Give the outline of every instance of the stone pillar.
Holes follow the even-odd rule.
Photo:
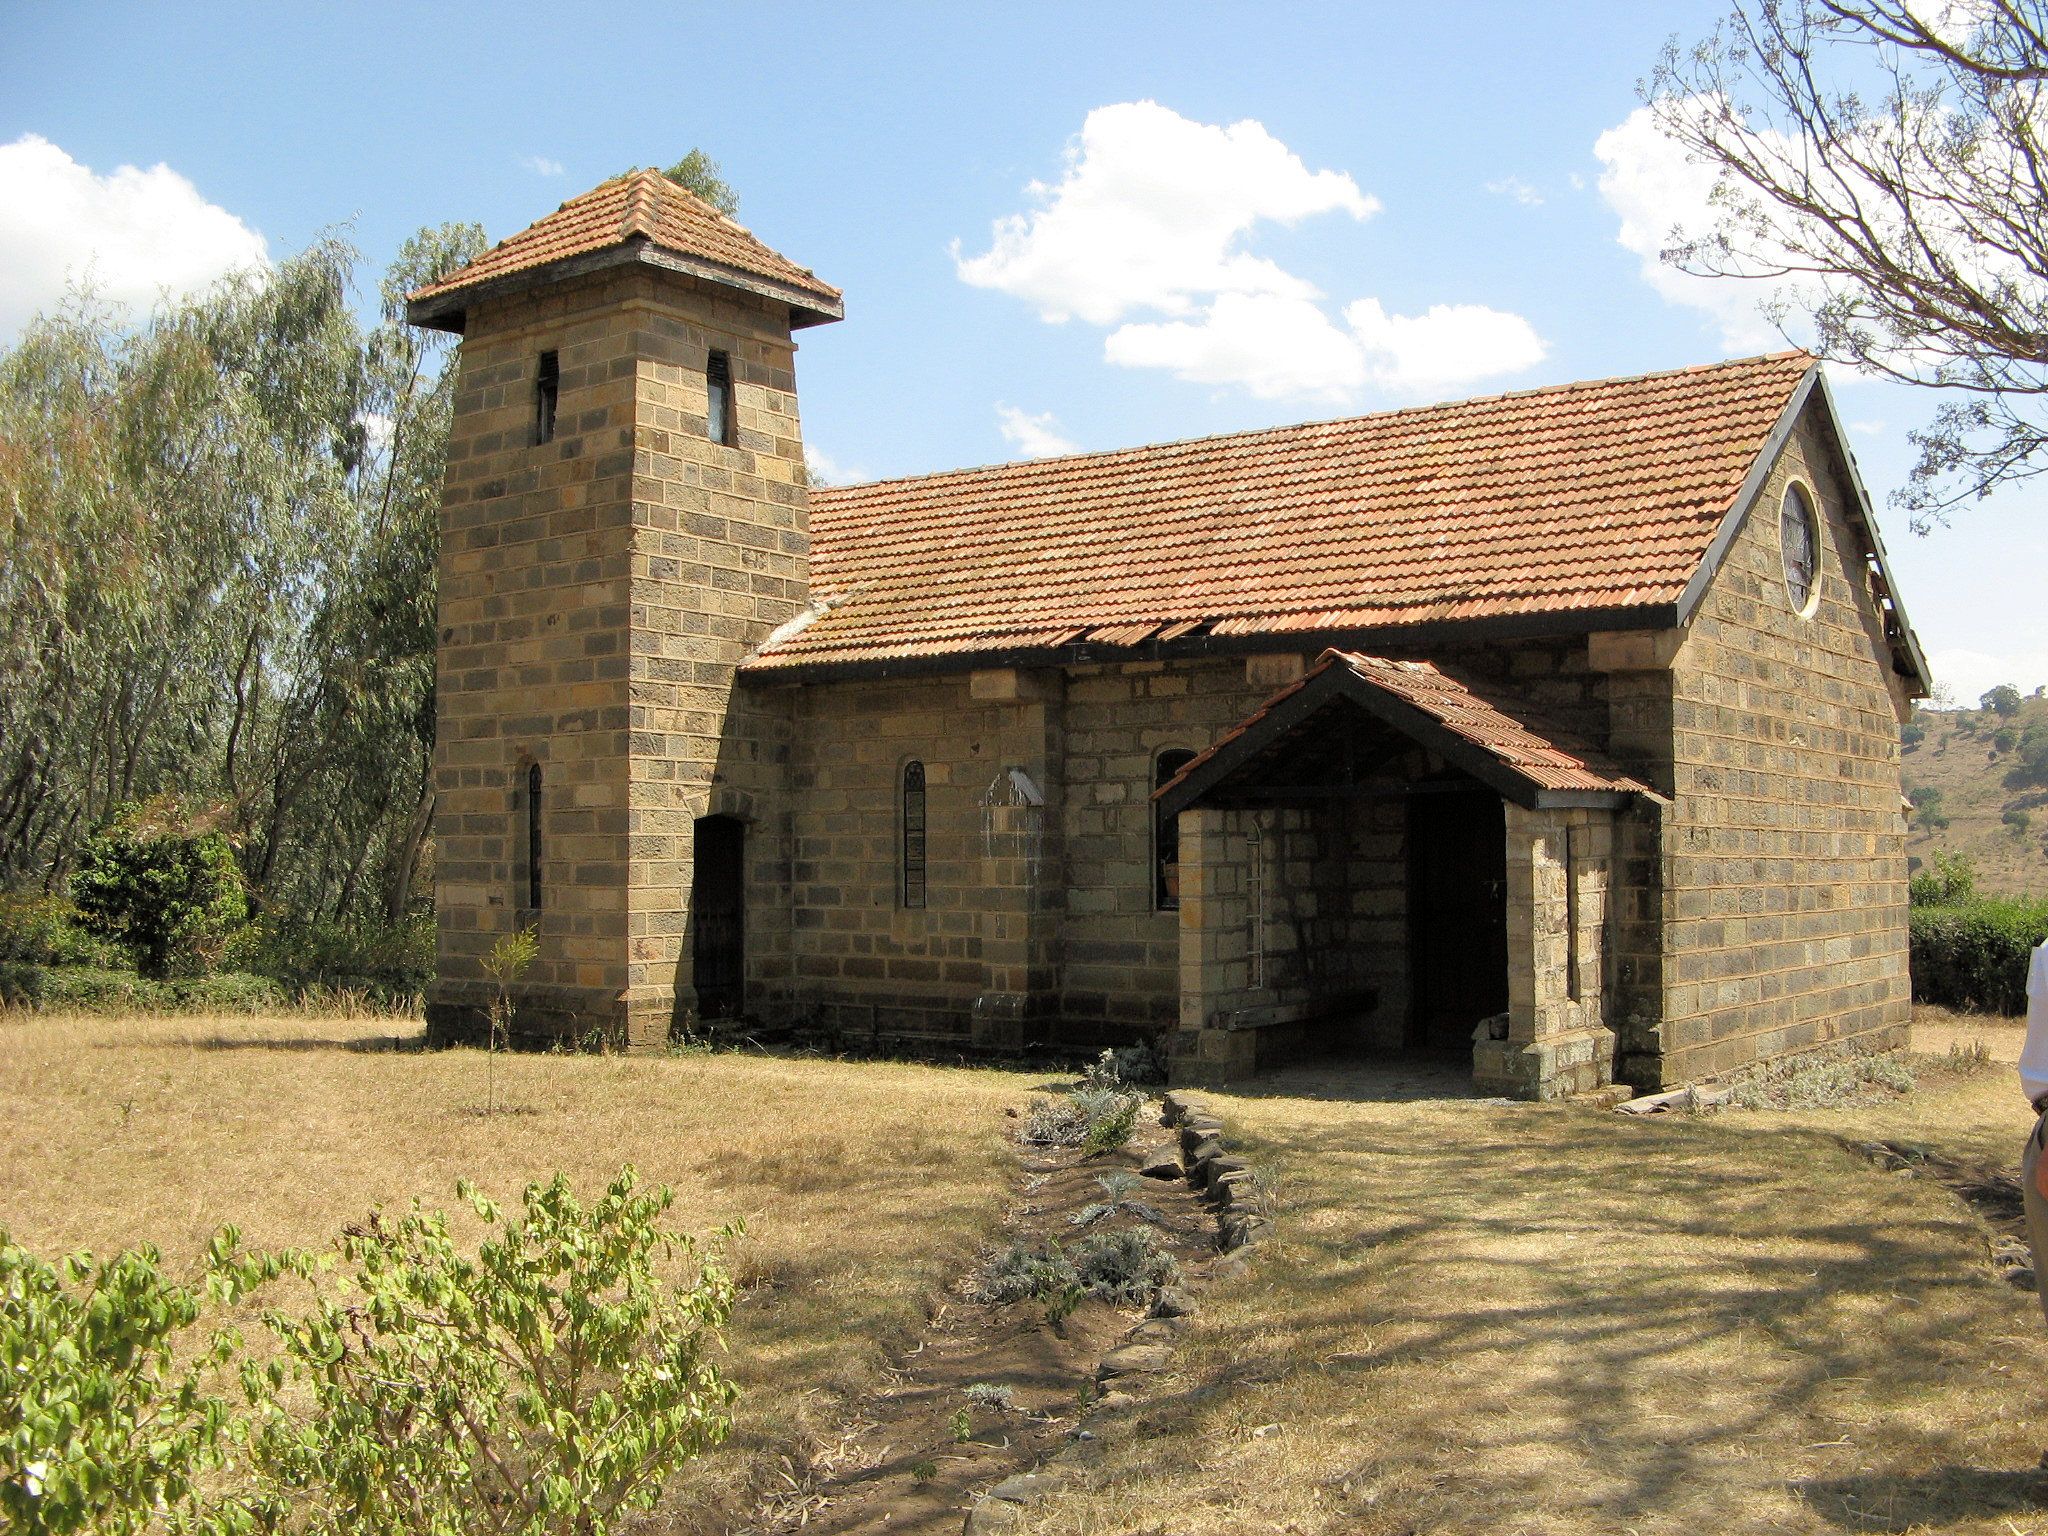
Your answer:
[[[1507,1039],[1474,1042],[1474,1085],[1480,1092],[1529,1099],[1555,1099],[1611,1083],[1616,1036],[1605,1022],[1605,972],[1607,897],[1613,854],[1612,814],[1604,811],[1532,811],[1506,805],[1509,1010]]]
[[[1056,992],[1053,945],[1061,902],[1058,803],[1061,774],[1059,676],[992,669],[972,674],[970,697],[1001,709],[1005,718],[997,733],[999,763],[979,795],[982,829],[979,927],[986,980],[972,1007],[971,1041],[978,1050],[1018,1053],[1052,1022],[1047,1016]]]
[[[1207,808],[1184,810],[1178,818],[1180,886],[1180,1024],[1170,1051],[1170,1079],[1176,1084],[1218,1084],[1250,1076],[1256,1069],[1256,1033],[1225,1028],[1222,1022],[1249,987],[1248,895],[1245,877],[1241,814]]]

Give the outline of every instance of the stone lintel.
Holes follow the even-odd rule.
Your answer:
[[[1307,667],[1307,658],[1299,653],[1260,653],[1245,656],[1245,677],[1248,685],[1276,689],[1294,681],[1305,674]]]

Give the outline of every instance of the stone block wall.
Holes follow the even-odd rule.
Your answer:
[[[1639,1088],[1672,1085],[1843,1039],[1899,1044],[1909,1023],[1904,822],[1899,803],[1898,724],[1905,700],[1870,592],[1859,537],[1844,518],[1849,492],[1812,421],[1790,440],[1665,671],[1616,672],[1617,739],[1656,732],[1669,719],[1668,808],[1636,812],[1624,822],[1620,857],[1627,891],[1617,965],[1618,1015],[1624,1020],[1621,1074]],[[1810,617],[1794,612],[1785,589],[1778,520],[1785,488],[1796,477],[1812,490],[1820,521],[1819,599]]]

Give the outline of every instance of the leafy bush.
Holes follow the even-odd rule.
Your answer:
[[[94,930],[127,946],[144,975],[154,978],[208,970],[217,962],[230,933],[248,918],[245,885],[228,838],[204,818],[189,817],[173,800],[161,799],[127,809],[84,843],[72,884],[78,907]]]
[[[285,1004],[285,992],[270,978],[228,971],[207,975],[154,980],[130,970],[0,963],[0,1004],[52,1011],[116,1014],[133,1013],[262,1013]]]
[[[563,1176],[526,1188],[522,1212],[513,1220],[466,1182],[458,1191],[486,1227],[503,1230],[467,1257],[450,1234],[445,1215],[415,1206],[393,1225],[376,1216],[341,1239],[353,1299],[323,1298],[306,1317],[267,1316],[283,1347],[281,1360],[242,1372],[255,1415],[248,1446],[260,1485],[259,1522],[315,1536],[462,1536],[484,1530],[515,1536],[604,1536],[625,1512],[650,1508],[670,1472],[727,1437],[735,1392],[708,1356],[733,1304],[734,1288],[717,1255],[658,1225],[673,1201],[670,1189],[642,1193],[629,1166],[596,1203],[579,1204]],[[674,1286],[656,1274],[656,1260],[678,1255],[695,1266],[689,1283]]]
[[[0,1512],[8,1529],[26,1536],[60,1536],[85,1531],[114,1536],[150,1529],[164,1517],[196,1519],[205,1512],[200,1487],[226,1460],[230,1404],[209,1388],[241,1343],[233,1328],[217,1327],[184,1362],[174,1357],[174,1343],[215,1307],[233,1303],[289,1261],[243,1256],[232,1229],[224,1229],[211,1245],[203,1278],[193,1287],[166,1277],[157,1250],[144,1246],[102,1263],[81,1252],[52,1266],[0,1235]]]
[[[34,894],[0,893],[0,964],[118,966],[125,960],[117,946],[87,930],[80,912],[67,898]]]
[[[1972,898],[1944,905],[1916,905],[1911,914],[1910,959],[1914,1000],[1957,1008],[1990,1010],[2014,1016],[2025,1012],[2025,990],[2031,950],[2048,937],[2048,900]]]

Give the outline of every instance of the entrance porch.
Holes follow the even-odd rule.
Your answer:
[[[1466,1062],[1477,1092],[1552,1099],[1611,1082],[1615,1036],[1606,1019],[1606,938],[1616,810],[1646,788],[1598,755],[1427,663],[1391,661],[1332,651],[1157,792],[1163,812],[1178,815],[1182,1006],[1171,1058],[1176,1082],[1223,1083],[1305,1055],[1405,1051]]]

